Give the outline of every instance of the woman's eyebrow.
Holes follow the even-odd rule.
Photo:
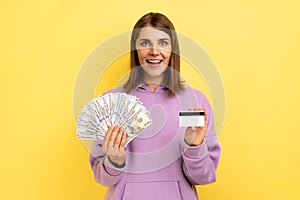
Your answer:
[[[141,38],[141,39],[138,40],[140,41],[151,41],[148,39]]]
[[[138,40],[140,41],[152,41],[150,39],[142,38],[140,39]],[[171,40],[168,38],[159,38],[158,40],[160,41],[165,40]]]
[[[160,38],[162,39],[158,39],[161,40],[171,40],[168,38]]]

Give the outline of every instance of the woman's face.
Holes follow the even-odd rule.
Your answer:
[[[169,35],[163,31],[156,29],[152,27],[145,27],[140,29],[140,33],[136,41],[136,47],[138,55],[139,62],[144,71],[143,77],[143,81],[147,83],[152,82],[157,83],[161,83],[164,77],[163,73],[166,69],[168,67],[171,54],[171,41]]]

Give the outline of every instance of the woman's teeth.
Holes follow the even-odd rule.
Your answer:
[[[147,60],[146,59],[147,63],[152,64],[158,64],[162,62],[164,60]]]

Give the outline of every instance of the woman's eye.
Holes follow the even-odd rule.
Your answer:
[[[168,45],[168,42],[164,41],[160,41],[162,42],[158,43],[162,46],[164,46]]]
[[[141,44],[140,42],[141,46],[145,47],[149,46],[149,42],[145,41],[141,42]]]

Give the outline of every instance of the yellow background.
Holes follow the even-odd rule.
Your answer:
[[[136,0],[118,1],[84,0],[13,1],[1,1],[0,12],[0,89],[1,93],[0,144],[1,159],[0,170],[0,199],[102,199],[107,189],[95,183],[88,162],[88,152],[75,136],[75,127],[72,110],[72,99],[74,84],[81,65],[92,50],[99,44],[112,36],[131,29],[138,18],[150,11],[158,11],[164,13],[171,19],[178,31],[192,38],[203,47],[214,61],[222,77],[226,93],[226,119],[220,138],[223,150],[217,174],[217,183],[197,187],[201,199],[255,200],[262,199],[299,199],[300,195],[299,185],[300,173],[299,86],[300,19],[300,2],[295,0],[278,1],[264,0],[241,1],[235,0],[222,1],[160,0],[145,1]]]

